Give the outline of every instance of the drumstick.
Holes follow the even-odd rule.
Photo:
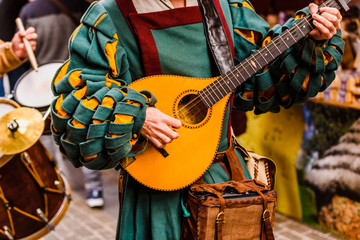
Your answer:
[[[36,72],[38,71],[38,65],[33,51],[32,50],[31,46],[28,40],[24,37],[22,39],[24,43],[29,59],[31,64]],[[20,31],[23,30],[25,31],[25,29],[22,22],[21,18],[16,18],[16,24],[17,26]]]
[[[51,107],[49,107],[43,117],[43,121],[45,121],[50,113],[51,111]]]

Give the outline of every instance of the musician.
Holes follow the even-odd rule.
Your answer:
[[[30,26],[35,27],[38,31],[38,46],[35,52],[36,58],[40,65],[53,62],[64,61],[68,59],[69,55],[67,46],[68,40],[72,33],[79,23],[82,15],[89,6],[89,3],[83,0],[55,0],[32,0],[21,9],[19,16],[26,26]],[[92,170],[85,168],[81,168],[84,178],[84,187],[87,193],[86,202],[89,207],[96,208],[100,208],[104,206],[103,189],[101,171]],[[60,152],[53,140],[51,136],[45,135],[40,137],[42,142],[58,164],[62,167],[61,161],[64,161],[64,157]],[[25,66],[18,71],[25,71],[28,66]],[[60,170],[67,172],[65,168]]]
[[[127,156],[134,156],[141,153],[146,139],[160,149],[179,140],[177,129],[183,127],[182,122],[163,113],[155,107],[156,96],[145,90],[138,92],[126,87],[129,83],[149,75],[168,74],[206,78],[218,76],[219,72],[207,44],[197,0],[103,0],[92,5],[82,18],[82,23],[75,31],[69,41],[70,56],[53,80],[53,92],[57,97],[52,103],[53,123],[53,136],[75,167],[84,166],[94,169],[119,168],[119,162]],[[296,103],[302,102],[322,91],[333,81],[334,73],[340,63],[343,46],[339,30],[341,15],[337,9],[328,7],[321,8],[318,15],[318,5],[311,4],[297,14],[296,18],[288,21],[283,28],[277,26],[270,30],[268,24],[256,14],[250,2],[243,0],[221,1],[213,0],[222,20],[236,65],[261,46],[293,24],[310,11],[313,15],[315,28],[308,36],[301,40],[236,90],[234,94],[233,107],[245,111],[254,110],[256,114],[279,111],[281,107],[289,108]],[[187,189],[173,191],[157,191],[144,186],[125,173],[120,177],[121,207],[116,239],[180,239],[182,213],[186,213],[181,204]],[[203,176],[205,183],[226,182],[229,178],[221,163],[217,162],[212,164]],[[226,150],[229,144],[228,129],[230,106],[227,106],[223,129],[218,149],[219,152]],[[199,139],[206,146],[207,139]],[[165,92],[172,90],[162,86]]]
[[[15,33],[15,34],[10,42],[5,42],[0,39],[0,76],[1,76],[10,71],[21,65],[27,58],[27,54],[24,43],[23,44],[22,38],[26,38],[29,42],[34,51],[36,47],[37,34],[35,33],[35,29],[30,27],[24,31],[20,31]]]

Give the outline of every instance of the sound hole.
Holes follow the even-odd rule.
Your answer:
[[[179,101],[178,110],[179,110],[178,115],[180,119],[189,124],[197,124],[201,122],[206,118],[208,109],[206,107],[201,100],[196,94],[190,94],[185,96]]]

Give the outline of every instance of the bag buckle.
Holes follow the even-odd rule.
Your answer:
[[[271,217],[270,212],[268,209],[265,209],[263,213],[263,221],[265,222],[269,220],[271,221]]]
[[[224,212],[222,211],[217,215],[216,220],[217,225],[219,223],[225,223],[224,214]]]

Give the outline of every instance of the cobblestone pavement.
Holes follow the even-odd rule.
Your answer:
[[[277,213],[276,214],[274,228],[275,239],[278,240],[341,240],[343,239],[329,233],[321,231],[320,230],[306,224],[289,218],[281,214]]]
[[[72,200],[68,209],[64,217],[55,228],[56,229],[45,236],[40,240],[114,240],[115,236],[116,224],[118,211],[116,187],[117,175],[108,170],[103,173],[103,179],[105,190],[105,205],[104,209],[92,209],[87,206],[85,202],[85,194],[83,189],[76,187],[72,192]],[[291,219],[278,213],[276,214],[274,230],[276,240],[341,240],[341,239],[329,233],[326,233],[300,222]]]

